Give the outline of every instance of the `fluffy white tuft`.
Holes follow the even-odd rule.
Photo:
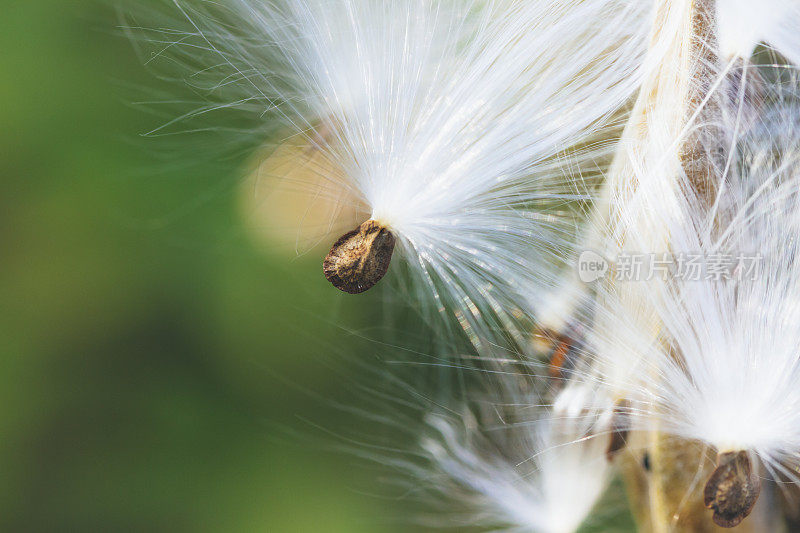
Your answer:
[[[757,2],[746,0],[722,0],[717,2],[720,50],[728,58],[736,57],[749,58],[758,44],[765,43],[784,55],[796,65],[800,65],[800,34],[797,29],[800,25],[800,4],[795,0],[764,0]]]
[[[317,194],[349,202],[393,231],[412,278],[405,285],[412,301],[451,311],[474,342],[494,337],[500,328],[515,333],[527,318],[531,294],[551,283],[574,236],[578,204],[588,196],[583,180],[570,177],[594,171],[611,152],[607,136],[616,114],[638,87],[648,28],[649,6],[636,0],[538,0],[518,3],[510,0],[437,2],[432,0],[293,0],[280,4],[258,0],[230,0],[194,8],[174,0],[189,27],[188,31],[156,32],[165,52],[196,68],[191,78],[213,103],[180,118],[187,120],[213,109],[283,117],[288,135],[303,136],[312,151],[325,159]]]
[[[499,531],[526,533],[571,533],[576,531],[587,518],[607,485],[610,469],[605,453],[606,441],[600,438],[588,438],[585,420],[578,415],[571,416],[564,412],[549,412],[550,417],[521,423],[515,428],[495,428],[486,433],[481,432],[475,420],[467,415],[459,424],[441,417],[429,416],[429,425],[435,432],[422,443],[435,471],[428,478],[436,490],[445,495],[447,499],[469,507],[468,515],[459,515],[463,525],[492,527]],[[497,433],[513,433],[515,440],[504,436],[505,443],[498,445]]]
[[[634,427],[661,431],[704,442],[720,451],[751,450],[774,470],[790,475],[787,464],[794,468],[800,460],[800,257],[800,104],[796,72],[778,65],[760,70],[744,62],[724,66],[688,126],[676,132],[651,135],[646,147],[662,141],[660,154],[637,151],[638,157],[630,157],[635,186],[617,190],[612,203],[625,206],[617,210],[624,237],[624,249],[646,254],[670,254],[672,273],[603,285],[598,290],[596,321],[590,339],[597,361],[590,378],[614,386],[620,396],[634,400]],[[702,268],[696,273],[686,265],[694,257]],[[621,301],[620,294],[636,297]]]
[[[606,262],[609,270],[594,283],[585,283],[578,275],[580,256],[576,255],[570,277],[560,285],[542,317],[548,326],[559,331],[577,327],[586,361],[575,372],[575,378],[595,386],[602,400],[597,404],[607,410],[628,396],[638,382],[644,359],[657,341],[659,325],[647,295],[647,288],[640,283],[620,282],[616,279],[619,259],[623,256],[668,251],[669,232],[663,221],[653,216],[651,207],[646,200],[655,201],[663,212],[675,207],[679,193],[674,177],[680,170],[680,146],[690,129],[685,124],[693,112],[690,103],[697,89],[696,74],[705,68],[703,43],[694,38],[696,16],[692,0],[681,0],[660,5],[652,27],[650,44],[645,60],[645,74],[639,94],[619,144],[608,176],[593,204],[593,213],[586,226],[580,250]],[[646,187],[647,196],[640,191]]]
[[[575,377],[595,387],[600,398],[597,409],[606,411],[620,399],[634,400],[624,421],[639,429],[660,431],[705,442],[721,451],[748,450],[757,453],[767,464],[785,474],[787,463],[796,467],[800,456],[800,329],[796,325],[800,311],[797,233],[800,222],[800,111],[796,70],[781,65],[758,67],[739,57],[717,62],[714,39],[704,40],[702,33],[716,27],[712,16],[698,25],[688,2],[677,2],[662,13],[650,53],[663,64],[644,83],[607,186],[605,203],[595,221],[593,245],[613,263],[628,253],[642,260],[666,257],[671,263],[671,275],[649,274],[646,265],[634,280],[614,280],[615,272],[589,289],[591,305],[585,295],[578,301],[589,310],[581,325],[587,332],[584,344],[589,363]],[[742,264],[729,281],[704,269],[698,278],[674,269],[693,256],[706,264],[732,259]],[[760,272],[752,280],[745,271],[752,257],[761,257]]]
[[[665,222],[670,229],[672,253],[702,254],[707,260],[722,256],[748,259],[738,267],[748,268],[750,258],[757,258],[756,272],[734,271],[741,279],[719,280],[709,271],[698,281],[674,280],[653,285],[652,300],[663,324],[666,349],[659,353],[657,379],[645,382],[659,417],[670,430],[685,437],[703,440],[722,450],[752,450],[770,463],[796,462],[800,456],[800,254],[800,150],[800,108],[796,103],[769,110],[764,121],[736,140],[728,171],[721,182],[722,188],[716,200],[721,207],[710,215],[702,215],[689,197]]]

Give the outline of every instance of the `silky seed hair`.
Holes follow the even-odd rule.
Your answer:
[[[573,389],[552,407],[544,408],[538,395],[508,393],[519,379],[509,375],[501,377],[504,396],[474,402],[478,407],[455,409],[451,413],[433,412],[427,419],[428,428],[421,444],[428,466],[419,472],[429,496],[437,505],[439,519],[430,524],[451,527],[479,527],[512,533],[573,533],[591,518],[595,506],[605,490],[612,475],[612,468],[606,457],[606,441],[593,435],[593,418],[587,417],[584,408],[586,398]]]
[[[795,433],[797,426],[798,355],[796,347],[797,273],[798,189],[800,185],[800,153],[796,152],[800,135],[800,110],[793,81],[789,96],[781,94],[777,103],[758,102],[761,119],[735,139],[728,170],[722,178],[723,187],[716,200],[721,209],[708,215],[698,214],[692,199],[688,197],[680,210],[663,217],[670,228],[672,253],[701,253],[705,257],[752,257],[757,261],[754,272],[732,271],[731,275],[743,277],[728,281],[711,279],[654,284],[652,294],[670,351],[679,355],[676,359],[664,353],[656,363],[663,381],[648,384],[648,392],[664,413],[664,424],[683,436],[700,439],[723,451],[752,450],[772,466],[795,461],[800,449],[800,441]]]
[[[578,321],[588,333],[583,343],[589,363],[580,377],[611,401],[595,403],[607,412],[624,406],[622,427],[667,433],[705,443],[719,453],[716,471],[705,483],[705,502],[717,524],[729,528],[741,522],[753,508],[760,489],[759,461],[773,474],[796,479],[786,471],[795,467],[799,451],[790,434],[798,422],[786,419],[786,412],[798,412],[794,403],[796,352],[773,348],[787,338],[783,319],[762,330],[772,313],[761,301],[771,297],[776,317],[790,313],[785,299],[796,299],[784,285],[798,285],[793,278],[796,182],[797,124],[795,69],[780,62],[760,68],[749,62],[754,42],[740,52],[721,51],[714,33],[725,23],[711,1],[702,16],[688,16],[691,3],[679,2],[664,8],[663,38],[654,39],[650,55],[663,51],[665,70],[655,74],[661,89],[648,88],[647,79],[626,134],[642,129],[647,133],[640,138],[623,136],[617,161],[607,188],[605,206],[612,216],[592,220],[599,228],[592,242],[613,260],[621,253],[717,256],[726,253],[736,256],[761,250],[770,255],[766,278],[738,281],[634,280],[625,284],[603,280],[587,291],[592,302],[589,314],[574,313],[562,324]],[[670,41],[676,37],[675,83],[669,85]],[[689,33],[699,19],[702,30],[692,36],[688,47],[681,43],[681,24]],[[585,309],[586,294],[574,289],[579,296],[572,305],[561,304],[560,309]],[[784,46],[782,54],[790,58],[793,50]],[[611,416],[611,426],[616,428],[619,417]],[[759,337],[760,347],[746,339]],[[762,336],[768,330],[773,338],[769,341]],[[770,445],[755,443],[761,437]]]
[[[756,3],[745,0],[725,0],[717,2],[720,50],[725,58],[750,58],[758,45],[765,45],[782,54],[796,65],[800,65],[800,37],[796,29],[800,26],[800,4],[793,0],[768,0]]]
[[[264,131],[257,122],[283,123],[279,136],[303,140],[317,161],[308,166],[321,174],[313,192],[364,214],[362,219],[390,235],[397,245],[390,250],[340,241],[350,252],[334,248],[326,261],[325,276],[346,292],[361,292],[376,284],[386,271],[396,270],[396,291],[426,314],[444,312],[442,332],[464,331],[473,343],[488,346],[523,337],[530,326],[530,309],[538,291],[551,285],[574,239],[576,222],[590,190],[583,178],[596,173],[612,151],[609,135],[619,125],[620,111],[637,88],[648,23],[648,5],[634,0],[436,1],[426,0],[290,0],[279,4],[257,0],[193,3],[174,0],[174,29],[151,29],[145,36],[160,46],[152,61],[184,66],[185,78],[208,102],[170,121],[164,130],[185,127],[212,115],[241,117],[257,126],[245,131],[254,137]],[[394,254],[402,265],[391,268],[363,268],[364,264],[385,264]]]
[[[758,498],[762,465],[772,478],[796,481],[800,442],[797,437],[798,390],[797,311],[796,234],[798,230],[798,136],[800,119],[796,68],[788,65],[757,66],[733,61],[720,70],[720,78],[706,104],[715,109],[704,126],[715,134],[702,138],[702,150],[706,150],[713,193],[697,188],[694,176],[681,167],[675,175],[675,184],[663,181],[658,173],[638,174],[639,188],[625,200],[643,205],[636,220],[628,220],[626,234],[628,245],[642,253],[662,253],[653,247],[648,227],[664,227],[671,258],[699,256],[706,262],[722,257],[745,261],[750,257],[758,261],[754,274],[745,273],[746,263],[731,264],[723,276],[704,269],[696,279],[671,276],[628,282],[642,285],[644,301],[656,317],[655,342],[643,342],[623,383],[623,393],[631,402],[629,424],[633,429],[656,431],[707,444],[718,453],[717,468],[705,484],[704,500],[718,526],[735,527],[749,514]],[[598,307],[598,313],[611,313],[615,327],[592,333],[605,339],[611,355],[599,358],[594,377],[601,382],[614,381],[614,346],[617,338],[629,339],[643,333],[640,328],[625,332],[639,315],[630,305]],[[625,354],[627,347],[620,342],[617,353]]]
[[[687,1],[659,3],[648,31],[649,38],[642,84],[603,187],[592,201],[592,213],[585,226],[572,268],[549,300],[541,316],[544,326],[557,331],[574,331],[583,345],[584,361],[574,378],[595,386],[597,398],[596,407],[604,410],[609,421],[618,403],[624,401],[638,382],[644,358],[657,342],[659,329],[658,319],[646,296],[647,288],[639,283],[617,282],[618,259],[624,256],[668,249],[668,231],[661,222],[650,216],[649,207],[636,192],[647,184],[652,198],[667,206],[676,202],[672,175],[680,170],[679,149],[687,120],[691,115],[690,94],[695,86],[694,72],[704,68],[705,60],[696,52],[704,48],[695,40],[695,2]],[[579,277],[580,262],[586,258],[604,263],[608,268],[595,280],[584,280]],[[632,227],[636,238],[629,236]]]

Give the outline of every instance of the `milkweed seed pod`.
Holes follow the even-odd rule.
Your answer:
[[[704,21],[711,23],[708,6],[690,1],[657,3],[651,29],[642,86],[621,139],[607,179],[593,203],[594,209],[584,232],[581,255],[574,258],[576,268],[555,294],[542,318],[557,328],[576,322],[582,325],[589,365],[582,370],[584,380],[602,383],[597,392],[606,398],[605,409],[622,413],[618,408],[637,385],[645,357],[657,341],[660,328],[658,318],[646,295],[647,288],[636,280],[645,273],[637,263],[641,254],[668,250],[669,234],[662,221],[653,217],[639,190],[646,185],[649,196],[664,205],[675,205],[677,193],[674,175],[682,170],[681,161],[682,137],[686,136],[687,122],[698,109],[697,97],[709,83],[709,71],[715,72],[713,50]],[[581,270],[587,260],[604,266],[596,275],[586,279]]]
[[[696,201],[688,198],[680,210],[664,217],[670,229],[671,251],[676,254],[700,253],[705,261],[701,279],[667,281],[651,286],[653,304],[662,323],[667,350],[661,352],[656,364],[661,380],[646,385],[659,414],[659,423],[665,431],[709,444],[720,453],[718,472],[709,480],[705,495],[719,525],[734,526],[752,509],[758,490],[755,458],[777,479],[796,471],[800,440],[794,433],[799,426],[797,389],[800,384],[800,364],[793,337],[800,333],[794,325],[798,282],[796,241],[798,228],[800,160],[797,150],[800,121],[798,102],[773,104],[761,104],[763,121],[733,142],[729,166],[720,183],[722,187],[714,203],[721,208],[705,213],[698,211]],[[730,507],[733,497],[714,498],[723,485],[736,487],[741,494],[739,513]]]
[[[740,53],[720,52],[718,33],[723,20],[714,1],[668,2],[659,7],[649,56],[661,61],[645,80],[608,181],[594,239],[603,254],[617,261],[627,254],[646,260],[652,270],[653,260],[663,256],[679,269],[686,258],[697,254],[705,260],[727,254],[736,257],[771,247],[770,238],[791,242],[797,207],[785,205],[773,213],[776,197],[789,202],[791,186],[779,190],[765,183],[791,181],[795,157],[797,113],[792,68],[777,67],[784,84],[770,85]],[[745,413],[744,404],[760,411],[761,422],[754,422],[746,431],[751,437],[770,428],[768,403],[756,407],[747,396],[761,389],[774,391],[777,385],[755,381],[751,364],[763,370],[764,381],[769,381],[772,355],[736,354],[733,340],[702,338],[736,330],[738,335],[753,334],[752,325],[762,324],[770,313],[762,308],[750,315],[744,310],[756,304],[741,301],[750,290],[765,294],[779,272],[787,284],[793,275],[787,265],[794,251],[784,248],[787,257],[774,257],[773,281],[680,279],[672,269],[663,280],[660,273],[643,271],[622,283],[616,270],[593,287],[588,349],[596,361],[586,373],[587,381],[597,380],[612,398],[627,398],[629,418],[612,426],[648,431],[654,438],[651,457],[659,474],[652,477],[660,504],[653,508],[650,519],[667,527],[714,528],[694,515],[703,502],[719,527],[737,526],[751,512],[760,492],[759,468],[782,474],[793,461],[793,451],[774,459],[776,451],[759,450],[754,442],[730,444],[729,439],[707,433],[716,425],[710,419],[727,411]],[[705,474],[703,491],[693,493],[673,475],[695,459],[698,476],[702,474],[703,453],[663,453],[689,450],[700,446],[718,452],[716,469]],[[759,239],[755,216],[783,217],[783,222],[765,222]],[[793,355],[785,354],[779,366],[784,380],[793,366]],[[785,408],[794,409],[792,395],[784,390]],[[742,427],[732,417],[725,422],[734,433]],[[786,436],[775,434],[774,446],[786,442]],[[680,405],[687,396],[693,397],[693,405]],[[732,400],[736,407],[722,406],[723,399]],[[696,417],[703,411],[709,418],[699,421]],[[752,319],[750,331],[744,324]]]

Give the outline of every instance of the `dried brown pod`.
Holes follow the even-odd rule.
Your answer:
[[[757,501],[761,490],[761,482],[753,467],[749,454],[744,451],[720,453],[718,457],[718,465],[705,486],[704,493],[704,502],[706,507],[713,510],[713,519],[716,524],[722,527],[731,528],[739,524],[749,515]]]
[[[355,229],[338,239],[325,259],[323,265],[325,277],[337,288],[350,294],[358,294],[369,290],[383,278],[388,270],[396,243],[396,238],[386,227],[373,220],[368,220]]]

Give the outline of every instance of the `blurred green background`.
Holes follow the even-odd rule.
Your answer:
[[[298,259],[255,247],[245,233],[238,208],[236,164],[230,163],[230,175],[172,170],[153,177],[152,162],[136,137],[154,126],[153,118],[130,104],[126,87],[153,83],[129,43],[116,32],[117,14],[103,3],[77,0],[39,0],[5,3],[0,21],[0,125],[0,290],[3,301],[0,336],[0,531],[296,531],[357,532],[410,531],[389,518],[399,504],[370,495],[377,473],[353,467],[356,459],[334,453],[316,423],[333,432],[352,422],[340,409],[325,409],[349,387],[331,368],[338,353],[356,357],[368,347],[350,346],[338,324],[357,324],[365,313],[325,285],[317,252]]]

